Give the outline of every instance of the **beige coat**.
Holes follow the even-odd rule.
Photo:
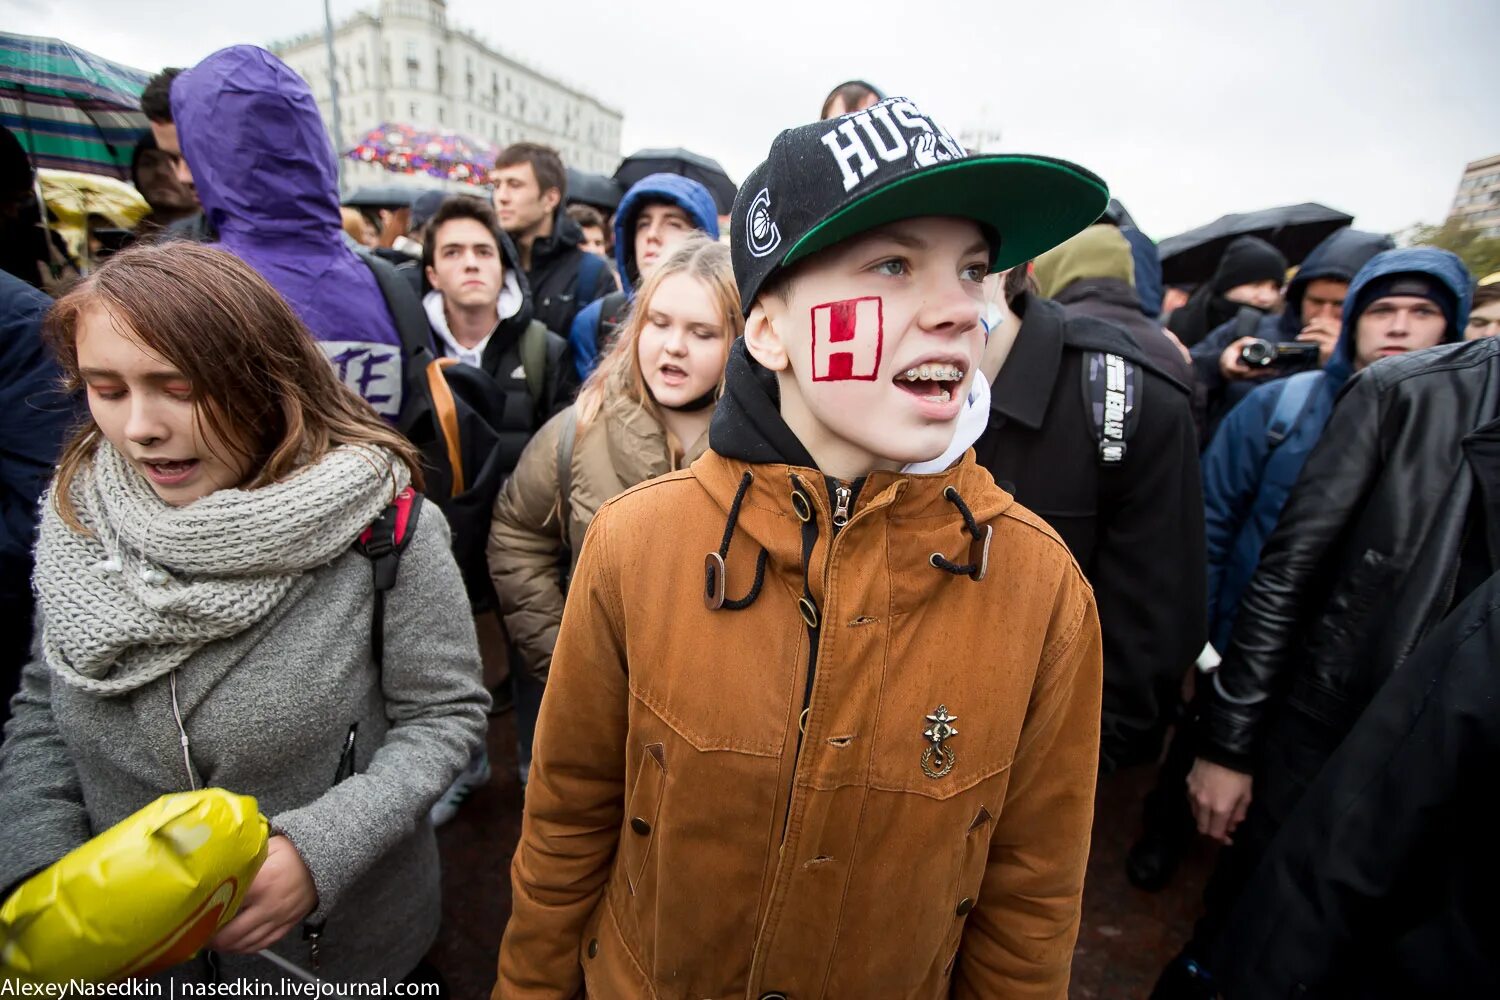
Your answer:
[[[572,456],[567,531],[562,532],[557,444],[574,406],[552,418],[530,441],[495,504],[487,549],[488,563],[507,631],[533,675],[546,678],[564,607],[563,562],[576,561],[590,523],[601,504],[625,490],[676,468],[663,426],[648,411],[620,392],[607,397],[597,417],[576,434]],[[707,448],[706,434],[687,451],[684,461],[689,463]]]

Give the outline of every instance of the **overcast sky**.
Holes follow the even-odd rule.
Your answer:
[[[888,94],[904,94],[953,132],[980,126],[1001,130],[1000,149],[1069,157],[1103,176],[1149,234],[1160,239],[1227,213],[1305,201],[1319,201],[1356,215],[1356,226],[1386,231],[1444,218],[1466,161],[1500,153],[1500,3],[1495,0],[1180,0],[1062,0],[1055,2],[920,0],[702,2],[698,0],[585,1],[449,0],[449,24],[472,28],[504,52],[592,93],[624,113],[624,154],[641,147],[682,145],[717,158],[738,182],[760,160],[779,129],[812,120],[831,85],[855,76],[873,81]],[[279,40],[321,27],[320,6],[307,0],[266,0],[221,4],[167,0],[0,0],[0,26],[9,31],[60,37],[111,59],[152,71],[164,65],[189,65],[225,44]],[[336,20],[377,0],[333,0]]]

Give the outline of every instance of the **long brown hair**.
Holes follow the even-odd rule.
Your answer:
[[[421,462],[415,448],[338,378],[309,331],[277,292],[252,268],[226,251],[184,242],[138,246],[115,256],[55,304],[46,318],[45,334],[59,361],[67,389],[81,391],[76,335],[81,317],[90,309],[103,308],[129,336],[176,368],[189,381],[196,406],[195,416],[248,461],[250,473],[242,488],[255,489],[282,480],[342,444],[384,447],[409,469],[414,487],[422,488]],[[52,492],[57,511],[74,529],[83,530],[70,501],[70,483],[97,448],[103,434],[91,418],[84,421],[64,448]]]
[[[704,284],[714,298],[722,320],[726,364],[730,345],[744,331],[738,291],[733,275],[729,248],[701,234],[692,234],[676,247],[656,268],[637,293],[629,312],[619,327],[616,339],[580,390],[576,403],[580,433],[598,414],[608,393],[623,392],[660,422],[660,414],[647,388],[639,359],[638,343],[654,296],[663,281],[675,274],[686,273]]]

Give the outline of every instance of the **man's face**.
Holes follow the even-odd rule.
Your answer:
[[[1423,297],[1398,295],[1379,298],[1361,313],[1356,324],[1356,369],[1361,369],[1381,358],[1434,346],[1442,342],[1446,329],[1446,320],[1438,305]]]
[[[151,131],[160,150],[172,159],[174,174],[179,182],[195,190],[193,176],[180,148],[177,129],[175,123],[164,124],[153,121],[148,121]]]
[[[1500,299],[1472,309],[1465,333],[1465,340],[1473,340],[1485,337],[1500,335]]]
[[[477,220],[465,218],[447,220],[431,234],[435,244],[432,265],[425,269],[429,283],[444,296],[445,303],[458,308],[475,308],[494,307],[497,303],[503,279],[503,269],[497,243],[489,229]]]
[[[541,228],[552,215],[560,200],[560,193],[555,189],[541,190],[532,165],[528,162],[496,169],[491,176],[495,187],[493,198],[495,208],[502,229],[514,235],[532,233]]]
[[[1304,326],[1320,320],[1337,324],[1341,321],[1343,305],[1348,289],[1348,282],[1331,279],[1316,279],[1309,282],[1304,292],[1301,308],[1301,319]]]
[[[635,263],[641,279],[648,277],[654,270],[659,261],[665,257],[675,245],[693,232],[696,228],[683,209],[675,205],[659,204],[649,204],[637,214],[634,237]]]
[[[1271,311],[1279,304],[1281,296],[1281,284],[1269,279],[1235,286],[1224,293],[1224,298],[1231,302],[1243,305],[1249,305],[1264,311]]]
[[[580,226],[584,237],[582,242],[577,246],[586,252],[602,256],[606,256],[606,246],[603,228],[598,226]]]
[[[928,217],[890,224],[835,246],[800,264],[784,296],[760,295],[746,328],[747,347],[762,364],[779,374],[782,416],[826,472],[843,479],[932,459],[950,445],[984,347],[984,332],[979,320],[990,247],[976,224],[968,220]]]

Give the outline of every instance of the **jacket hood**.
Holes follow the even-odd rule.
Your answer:
[[[1362,293],[1371,282],[1390,275],[1410,273],[1427,275],[1439,282],[1455,296],[1455,318],[1445,333],[1444,342],[1461,341],[1467,323],[1472,294],[1470,275],[1462,260],[1449,251],[1428,247],[1383,250],[1370,258],[1353,277],[1345,301],[1340,338],[1336,349],[1325,368],[1337,388],[1354,372],[1357,319],[1370,302],[1361,300]]]
[[[334,152],[313,96],[306,82],[270,52],[254,46],[239,45],[217,51],[175,80],[170,92],[173,113],[204,211],[224,239],[243,234],[265,241],[282,238],[333,242],[341,228]]]
[[[371,271],[343,242],[334,152],[307,83],[271,53],[255,46],[239,45],[217,51],[173,81],[171,101],[181,143],[206,214],[222,245],[259,272],[288,302],[326,350],[335,345],[347,376],[356,380],[382,366],[399,365],[399,357],[385,349],[400,344],[394,321]],[[389,417],[382,404],[398,405],[399,397],[365,396]]]
[[[633,294],[640,277],[635,261],[634,230],[637,217],[647,201],[667,201],[680,207],[698,228],[715,240],[720,237],[716,204],[707,188],[698,181],[673,173],[655,173],[642,178],[626,192],[615,213],[615,254],[619,272],[624,278],[628,292]]]
[[[1395,247],[1394,241],[1389,235],[1344,228],[1331,234],[1308,254],[1287,286],[1284,311],[1281,317],[1282,339],[1293,340],[1302,328],[1301,313],[1302,301],[1308,286],[1313,280],[1326,279],[1351,282],[1362,266],[1378,253]]]
[[[1134,264],[1131,246],[1121,231],[1110,225],[1095,224],[1036,259],[1034,274],[1042,298],[1056,299],[1059,293],[1078,281],[1091,278],[1112,278],[1133,286],[1135,281]]]
[[[710,448],[724,457],[754,464],[781,464],[816,469],[816,464],[802,443],[787,425],[779,412],[779,387],[776,375],[750,357],[743,338],[737,338],[732,345],[726,366],[724,394],[717,405],[710,425]]]

